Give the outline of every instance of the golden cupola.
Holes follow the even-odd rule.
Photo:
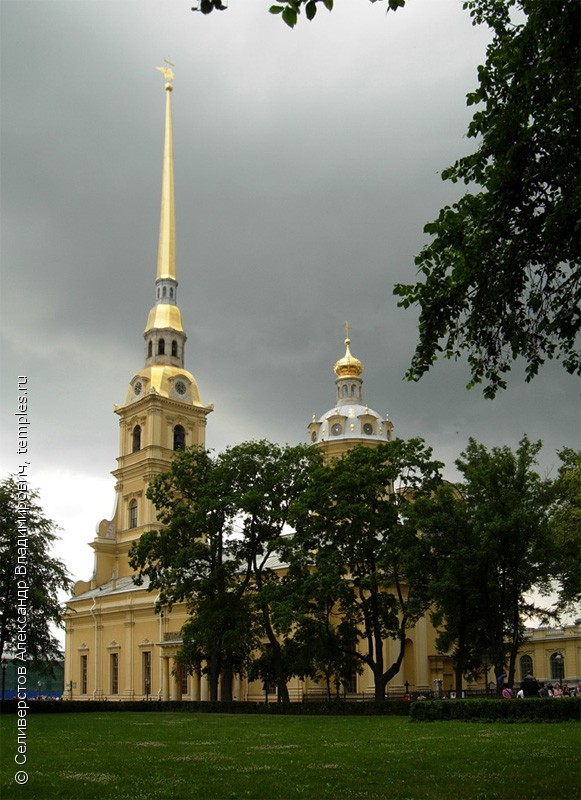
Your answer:
[[[335,362],[333,369],[336,376],[336,405],[319,418],[314,417],[308,427],[310,441],[327,449],[333,444],[337,454],[345,449],[359,444],[374,445],[383,441],[389,441],[393,427],[387,416],[383,418],[374,410],[363,404],[362,393],[362,373],[364,369],[362,362],[351,353],[350,325],[346,322],[345,355]]]
[[[364,369],[361,361],[352,355],[350,350],[351,338],[346,338],[344,342],[346,347],[345,355],[334,364],[334,371],[338,378],[359,378]]]

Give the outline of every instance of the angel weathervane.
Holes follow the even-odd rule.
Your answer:
[[[155,67],[163,76],[168,84],[172,84],[174,79],[174,71],[170,68],[175,65],[168,59],[164,59],[165,66]]]

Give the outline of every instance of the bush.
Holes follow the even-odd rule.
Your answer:
[[[390,700],[383,703],[367,702],[352,703],[344,702],[277,703],[227,702],[155,701],[65,701],[46,701],[26,700],[28,713],[115,712],[135,711],[140,712],[163,711],[198,713],[296,715],[328,716],[335,715],[347,715],[360,716],[371,715],[408,716],[412,704],[408,701]],[[18,700],[8,700],[0,703],[0,713],[5,714],[16,713],[18,709]]]
[[[542,699],[535,698],[512,700],[485,699],[441,700],[414,702],[409,713],[412,721],[440,721],[453,720],[469,722],[473,721],[538,722],[551,722],[580,721],[581,697],[574,698]]]

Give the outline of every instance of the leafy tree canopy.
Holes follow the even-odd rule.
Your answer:
[[[431,451],[421,439],[396,440],[374,448],[356,447],[341,458],[315,469],[311,484],[291,509],[296,532],[289,543],[290,574],[295,570],[318,573],[310,580],[317,591],[310,604],[310,617],[320,624],[326,620],[330,609],[341,622],[337,627],[338,644],[350,657],[368,665],[374,676],[376,700],[383,700],[386,685],[399,671],[405,650],[406,631],[426,612],[430,604],[429,577],[432,565],[428,542],[420,535],[421,521],[414,498],[429,494],[440,481],[440,463],[433,460]],[[386,663],[383,644],[387,637],[399,641],[398,654],[393,663]]]
[[[147,494],[156,507],[161,528],[146,532],[130,548],[130,565],[137,570],[136,583],[148,577],[150,590],[159,591],[158,609],[184,601],[190,618],[182,630],[184,645],[179,656],[182,666],[187,669],[198,668],[201,661],[206,662],[212,699],[217,696],[218,680],[222,675],[224,687],[231,687],[232,670],[244,671],[251,654],[262,638],[268,641],[281,696],[285,697],[287,677],[283,661],[284,654],[271,618],[271,603],[276,599],[278,579],[270,564],[287,524],[289,505],[308,483],[309,467],[319,459],[319,452],[305,445],[281,447],[266,441],[244,443],[228,448],[216,457],[201,448],[190,448],[176,454],[168,471],[157,476],[148,487]]]
[[[433,238],[416,259],[421,279],[414,285],[397,285],[394,292],[401,297],[400,307],[419,306],[419,340],[407,377],[418,381],[442,353],[448,359],[466,353],[471,372],[470,387],[485,381],[484,396],[492,397],[506,385],[505,375],[519,356],[525,360],[527,381],[533,378],[546,359],[559,359],[568,373],[581,373],[581,359],[578,338],[581,327],[581,302],[579,167],[580,3],[576,0],[472,0],[466,3],[475,24],[486,23],[495,33],[484,65],[478,68],[479,87],[468,96],[468,104],[477,107],[467,135],[478,140],[477,150],[442,173],[442,179],[475,187],[456,203],[441,210],[437,219],[424,228]]]
[[[69,592],[72,583],[64,563],[50,554],[52,546],[57,539],[55,522],[46,518],[40,505],[38,491],[29,489],[26,482],[21,482],[12,474],[0,482],[0,658],[6,649],[18,653],[19,617],[25,619],[26,639],[20,642],[25,645],[24,656],[32,661],[36,669],[50,671],[50,662],[61,657],[59,643],[51,631],[51,625],[60,626],[64,609],[59,599],[59,592]]]
[[[508,446],[489,449],[472,439],[456,463],[464,481],[459,486],[465,516],[472,531],[474,579],[478,595],[473,611],[479,622],[479,643],[495,668],[496,675],[503,674],[508,661],[508,682],[513,684],[517,652],[524,639],[525,621],[540,611],[526,596],[536,587],[547,587],[551,576],[552,555],[548,523],[550,486],[536,471],[537,457],[542,445],[541,441],[531,442],[525,435],[514,452]]]
[[[581,600],[581,570],[579,566],[579,555],[581,551],[581,451],[576,451],[571,448],[564,448],[559,453],[561,464],[558,475],[552,486],[553,498],[550,515],[550,527],[552,539],[551,550],[554,555],[553,576],[557,583],[559,595],[559,610],[568,610]]]
[[[285,24],[292,28],[296,25],[300,15],[303,9],[308,20],[314,19],[320,6],[324,6],[327,10],[332,11],[334,6],[334,0],[280,0],[280,2],[270,6],[269,11],[273,14],[280,14]],[[198,0],[192,10],[196,11],[200,11],[204,14],[208,14],[216,10],[225,10],[228,4],[221,0]],[[394,10],[405,5],[405,0],[386,0],[388,8]],[[381,2],[383,0],[369,0],[370,3]]]
[[[472,187],[459,201],[442,209],[437,219],[424,227],[433,240],[415,258],[420,278],[415,284],[397,284],[394,289],[402,308],[419,308],[419,338],[407,377],[417,382],[441,356],[456,359],[466,355],[472,377],[467,387],[484,383],[483,394],[491,398],[507,386],[506,377],[516,359],[523,358],[529,382],[547,359],[558,359],[569,374],[581,374],[579,334],[581,330],[580,189],[579,169],[581,49],[579,0],[463,0],[474,24],[485,24],[494,32],[485,63],[478,68],[479,87],[467,96],[468,105],[477,107],[468,129],[468,137],[479,141],[476,151],[442,172],[442,179]],[[332,11],[334,0],[281,0],[269,8],[293,28],[302,12],[312,21],[321,5]],[[221,0],[200,0],[197,7],[204,13],[226,7]],[[405,0],[385,0],[388,12],[405,6]]]

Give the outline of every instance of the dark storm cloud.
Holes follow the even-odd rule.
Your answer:
[[[415,315],[396,308],[392,284],[415,279],[413,260],[425,240],[422,228],[459,191],[441,182],[439,172],[475,145],[464,137],[470,115],[464,95],[473,88],[487,41],[487,32],[472,27],[458,0],[416,0],[395,16],[364,0],[344,4],[291,32],[267,12],[268,3],[231,0],[229,11],[206,18],[190,13],[188,2],[35,2],[2,2],[2,429],[5,470],[13,468],[11,419],[15,375],[29,374],[32,380],[36,469],[101,478],[116,465],[117,423],[110,407],[123,401],[128,381],[143,364],[142,332],[153,297],[157,244],[163,127],[163,81],[154,68],[170,55],[175,63],[174,117],[179,301],[188,335],[187,366],[197,377],[203,401],[216,404],[208,426],[208,445],[218,449],[240,440],[264,437],[293,442],[304,438],[309,420],[334,405],[333,362],[342,355],[345,319],[352,324],[353,352],[365,363],[364,397],[368,404],[393,418],[398,436],[422,435],[450,466],[472,435],[488,444],[516,444],[523,433],[546,440],[544,469],[553,464],[555,448],[578,441],[577,386],[553,364],[528,386],[517,369],[511,389],[492,403],[463,388],[469,377],[464,364],[442,364],[417,385],[401,380],[415,346]],[[85,541],[108,508],[93,508],[87,496]]]

